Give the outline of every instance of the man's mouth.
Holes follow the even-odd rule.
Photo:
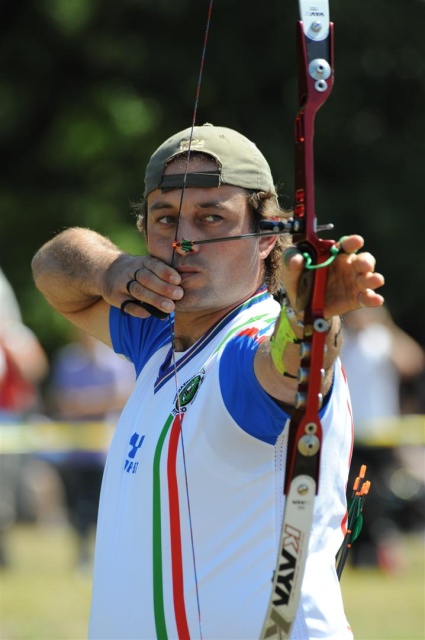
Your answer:
[[[186,274],[191,274],[199,272],[199,267],[192,266],[188,265],[182,265],[174,264],[174,269],[180,273],[181,275]]]
[[[173,266],[180,275],[183,282],[184,281],[193,276],[199,273],[199,269],[194,267],[184,266]]]

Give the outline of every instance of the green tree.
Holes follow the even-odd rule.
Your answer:
[[[0,127],[3,167],[0,177],[1,265],[17,291],[26,321],[34,328],[49,351],[66,339],[66,327],[35,292],[30,273],[30,259],[38,247],[60,229],[73,225],[88,226],[108,235],[125,249],[135,253],[144,249],[135,231],[130,204],[142,196],[144,167],[151,152],[165,137],[191,123],[207,8],[207,0],[37,0],[5,0],[3,4],[0,49]],[[424,310],[419,301],[424,290],[424,270],[419,263],[423,230],[424,102],[424,62],[422,29],[425,7],[423,0],[371,0],[367,5],[333,0],[330,11],[335,25],[336,80],[333,94],[318,117],[316,139],[317,210],[321,222],[334,222],[337,236],[356,231],[363,233],[387,280],[385,295],[397,322],[422,342]],[[215,1],[197,119],[240,129],[255,141],[269,159],[285,207],[292,203],[293,163],[293,123],[297,105],[295,31],[297,2]]]

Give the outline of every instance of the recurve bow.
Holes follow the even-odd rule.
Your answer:
[[[314,4],[304,0],[299,0],[300,19],[297,25],[297,49],[299,80],[299,108],[295,122],[295,203],[293,221],[293,241],[304,255],[307,267],[301,280],[297,307],[304,310],[304,332],[300,348],[300,364],[295,409],[290,421],[284,493],[286,498],[277,562],[273,580],[272,594],[260,639],[289,638],[299,605],[312,523],[315,496],[318,492],[322,433],[320,414],[322,399],[321,391],[325,345],[329,324],[324,316],[325,294],[329,260],[335,252],[335,242],[318,238],[314,190],[314,160],[313,145],[315,116],[330,94],[333,83],[333,25],[329,19],[328,0],[316,0]]]

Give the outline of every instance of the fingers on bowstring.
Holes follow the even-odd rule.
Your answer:
[[[126,283],[125,288],[130,297],[126,297],[123,301],[120,307],[122,313],[138,317],[145,318],[150,315],[163,319],[176,308],[173,300],[178,300],[182,298],[184,293],[183,289],[175,284],[171,284],[163,279],[144,265],[136,269],[132,277]],[[180,282],[180,278],[179,274],[160,261],[155,259],[154,265],[163,277]]]
[[[132,296],[132,290],[135,286],[133,283],[132,288],[127,286],[131,297],[126,297],[122,302],[120,306],[121,312],[125,315],[130,315],[144,319],[150,315],[162,319],[166,318],[175,308],[174,302],[170,299],[159,296],[145,290],[140,297],[136,298]],[[132,284],[134,280],[132,281],[127,284]]]
[[[150,315],[162,320],[168,317],[169,313],[161,310],[156,307],[145,302],[143,302],[133,299],[126,299],[120,306],[121,313],[124,315],[132,315],[136,317],[140,317],[143,319]],[[133,313],[130,311],[133,307]],[[144,312],[138,313],[139,310]]]
[[[152,256],[145,256],[144,259],[143,265],[136,270],[133,277],[143,284],[146,284],[145,280],[153,275],[163,282],[173,285],[179,285],[181,281],[181,276],[175,269],[161,260]]]

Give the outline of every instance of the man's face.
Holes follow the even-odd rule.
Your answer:
[[[179,213],[182,190],[177,188],[163,194],[159,188],[149,194],[147,200],[147,239],[150,254],[173,266],[180,273],[185,296],[175,304],[178,312],[217,311],[236,305],[252,295],[263,281],[263,262],[274,244],[274,238],[253,238],[199,245],[195,245],[190,253],[177,249],[173,258],[172,243],[176,240],[200,240],[245,234],[252,232],[252,214],[248,205],[246,192],[241,188],[225,185],[218,188],[186,188],[179,218]],[[189,162],[189,172],[215,170],[217,166],[214,161],[195,159]],[[185,161],[181,160],[170,164],[165,170],[165,174],[185,173]]]

